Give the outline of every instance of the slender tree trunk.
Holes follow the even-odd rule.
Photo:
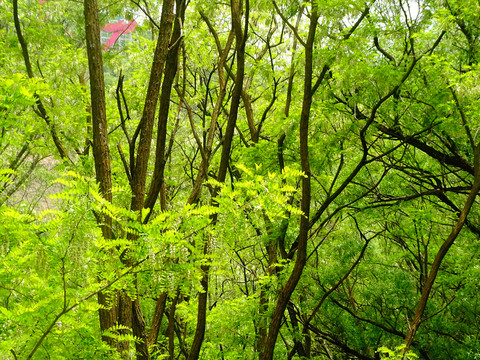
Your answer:
[[[156,150],[155,166],[151,184],[144,205],[139,202],[134,203],[132,198],[132,209],[138,210],[140,206],[151,210],[145,221],[149,221],[148,220],[159,194],[164,186],[164,177],[166,142],[166,134],[171,92],[177,69],[178,63],[178,52],[181,42],[181,34],[185,4],[183,0],[176,0],[177,18],[172,37],[172,42],[174,46],[168,50],[164,62],[165,71],[160,100],[160,104],[158,116],[158,124]],[[133,328],[134,334],[140,335],[145,341],[137,347],[137,352],[143,352],[142,358],[149,359],[148,346],[154,345],[157,339],[164,310],[167,297],[167,292],[161,294],[157,300],[156,306],[150,330],[147,336],[145,323],[141,310],[138,296],[133,303],[134,328]],[[162,48],[159,47],[160,40],[157,44],[156,54],[159,53],[159,57],[163,57],[165,49],[165,41],[162,42]],[[170,15],[161,18],[167,22],[169,21]],[[141,190],[137,182],[137,191]],[[165,206],[164,204],[161,209],[164,210]],[[152,83],[153,71],[151,81]]]
[[[211,120],[204,150],[207,159],[202,159],[202,160],[194,185],[187,202],[189,204],[193,204],[197,202],[200,196],[203,183],[206,178],[212,155],[212,150],[217,121],[223,104],[223,101],[226,95],[226,89],[227,81],[225,78],[223,70],[234,38],[234,33],[231,31],[225,47],[222,51],[219,39],[217,42],[217,46],[220,57],[218,63],[218,70],[220,90],[211,116]],[[200,14],[207,24],[215,39],[218,39],[218,36],[205,15],[201,11]]]
[[[164,78],[162,84],[159,110],[158,115],[158,121],[157,138],[155,154],[155,165],[151,183],[149,189],[145,202],[144,207],[152,210],[155,204],[164,182],[164,173],[166,161],[165,155],[166,151],[166,146],[167,124],[171,98],[171,94],[173,85],[177,71],[178,63],[178,55],[181,43],[182,29],[182,25],[184,20],[185,4],[185,0],[176,0],[176,19],[171,41],[172,47],[168,52],[166,59]]]
[[[152,316],[152,321],[149,334],[148,341],[149,347],[155,344],[157,340],[162,319],[165,308],[167,297],[167,292],[162,292],[157,299],[153,317]]]
[[[130,166],[132,177],[131,187],[132,191],[131,208],[132,211],[138,211],[138,221],[141,221],[142,217],[141,213],[144,206],[146,179],[152,139],[154,122],[157,103],[171,35],[173,19],[173,11],[175,0],[164,0],[162,7],[162,12],[160,24],[159,34],[152,64],[143,113],[141,120],[134,135],[130,144]],[[132,327],[133,335],[139,338],[135,343],[138,360],[149,360],[150,358],[148,347],[148,338],[145,321],[142,313],[137,289],[137,297],[133,300],[128,296],[121,298],[126,304],[121,304],[125,311],[119,319],[119,323]],[[128,266],[131,265],[131,260],[127,253],[122,261]],[[136,234],[129,234],[129,239],[134,243],[137,239]],[[138,137],[138,148],[135,155],[135,145]]]
[[[480,189],[480,142],[474,150],[474,182],[458,220],[448,237],[441,246],[433,262],[428,276],[423,287],[420,300],[419,301],[412,321],[409,325],[409,329],[405,339],[404,355],[408,352],[411,346],[417,331],[421,324],[423,319],[423,315],[428,301],[429,296],[443,260],[460,232],[474,203]]]
[[[257,350],[259,354],[262,354],[264,349],[264,344],[267,337],[267,319],[263,318],[268,308],[268,300],[266,297],[266,289],[261,289],[260,296],[259,312],[260,318],[258,333],[258,341]],[[288,117],[290,108],[295,70],[295,65],[294,60],[296,53],[297,43],[297,39],[294,34],[293,39],[292,54],[291,65],[289,74],[285,106],[284,111],[285,116]],[[284,167],[283,152],[283,145],[286,135],[284,132],[277,141],[278,147],[278,157],[280,170],[283,171]],[[283,243],[281,244],[283,238],[281,234],[278,239],[279,241],[274,243],[275,253],[278,245],[283,257],[285,260],[287,256],[283,256],[285,252]],[[303,6],[299,11],[295,25],[295,31],[298,31],[298,29],[302,15]],[[271,268],[270,257],[268,267]],[[245,107],[247,108],[247,103],[245,103]],[[271,251],[267,251],[269,255]]]
[[[267,337],[267,330],[268,318],[266,314],[268,310],[269,298],[269,285],[262,284],[259,297],[259,312],[260,320],[258,326],[258,342],[257,349],[258,353],[262,353],[264,349],[264,345]],[[267,224],[266,229],[268,242],[266,246],[267,256],[267,270],[266,275],[270,277],[275,275],[277,271],[276,265],[278,264],[277,249],[278,238],[273,234],[273,225],[265,212],[263,215],[266,224]]]
[[[134,211],[141,211],[144,205],[146,177],[147,177],[147,168],[150,156],[150,152],[153,133],[153,128],[156,109],[161,83],[163,73],[167,56],[171,35],[173,19],[173,11],[175,0],[164,0],[162,7],[162,11],[159,34],[153,61],[142,118],[132,141],[130,153],[131,159],[135,151],[134,147],[137,136],[139,136],[139,142],[136,159],[129,164],[132,169],[132,194],[131,209]]]
[[[274,352],[276,341],[281,325],[285,310],[290,298],[298,283],[306,263],[307,241],[308,237],[310,205],[310,178],[311,176],[309,163],[308,144],[308,130],[310,111],[312,99],[313,48],[318,17],[317,8],[313,2],[310,18],[310,23],[308,37],[305,52],[305,72],[304,89],[302,111],[300,121],[300,151],[302,170],[305,174],[302,180],[302,194],[301,209],[303,213],[301,217],[298,241],[297,255],[293,270],[288,280],[278,295],[278,299],[275,308],[269,327],[268,335],[264,345],[264,351],[260,355],[260,360],[272,360]]]
[[[174,333],[175,319],[175,315],[176,305],[178,301],[179,297],[179,291],[177,291],[177,293],[172,301],[169,314],[169,319],[167,331],[167,336],[169,340],[169,360],[175,360],[175,356],[174,351],[175,350],[174,343],[175,331]]]
[[[42,101],[37,93],[35,91],[34,95],[36,106],[38,110],[37,114],[44,120],[48,127],[52,139],[55,145],[60,156],[63,160],[67,160],[71,161],[58,135],[54,125],[51,120],[44,106]],[[31,64],[29,54],[27,43],[22,33],[21,28],[18,12],[18,0],[13,0],[13,12],[14,22],[15,28],[20,45],[22,50],[22,54],[24,61],[27,73],[29,78],[34,78],[34,75]]]
[[[111,162],[108,144],[104,81],[102,51],[100,40],[100,30],[98,16],[98,7],[97,0],[84,0],[84,7],[85,25],[87,48],[88,62],[90,75],[91,107],[93,142],[92,146],[96,173],[96,180],[99,185],[102,196],[108,201],[112,202]],[[108,300],[106,295],[102,291],[98,295],[98,300],[103,309],[99,309],[100,323],[100,327],[103,332],[116,324],[117,314],[115,302],[115,298]],[[103,214],[98,214],[99,225],[105,239],[111,239],[113,235],[112,232],[112,218]],[[103,339],[110,344],[114,343],[113,339],[105,337]]]
[[[308,352],[305,348],[303,344],[302,339],[294,339],[294,346],[292,350],[289,355],[289,359],[292,358],[295,353],[298,353],[298,357],[299,356],[303,358],[310,358],[310,356]],[[292,302],[287,303],[287,308],[290,320],[293,330],[298,332],[300,327],[299,326],[299,322],[297,318],[297,314],[294,308],[294,306]]]
[[[248,30],[249,0],[246,0],[245,23],[244,29],[242,31],[242,12],[243,6],[241,0],[231,0],[232,24],[236,39],[237,63],[237,71],[228,120],[223,140],[223,144],[221,157],[217,180],[223,183],[226,177],[230,156],[231,147],[240,103],[243,84],[245,65],[245,47]],[[190,350],[187,360],[198,360],[205,333],[209,278],[210,265],[201,265],[202,276],[201,283],[203,291],[199,294],[197,316],[197,323],[195,335]],[[204,246],[204,255],[208,255],[211,251],[208,238]],[[212,216],[212,226],[215,226],[217,218],[216,214]],[[212,193],[212,198],[216,195]]]

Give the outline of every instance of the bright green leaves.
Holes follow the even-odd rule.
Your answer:
[[[30,107],[34,105],[36,100],[33,94],[43,94],[48,93],[48,85],[43,81],[39,79],[28,79],[24,74],[16,73],[7,77],[0,75],[0,126],[9,132],[13,136],[17,136],[23,133],[26,137],[34,131],[34,126],[25,121],[22,115],[26,110],[28,113]],[[27,140],[18,138],[19,144]],[[2,135],[1,143],[6,141]]]
[[[25,66],[11,22],[10,2],[0,0],[0,115],[1,189],[0,260],[0,357],[26,358],[46,332],[45,340],[35,356],[59,359],[75,356],[94,359],[111,357],[98,329],[96,294],[102,287],[113,304],[114,294],[120,291],[139,298],[147,323],[151,320],[159,293],[168,297],[165,312],[172,310],[174,296],[178,296],[173,339],[168,339],[164,319],[155,356],[165,358],[168,340],[174,341],[174,357],[184,356],[194,336],[199,294],[208,295],[207,330],[202,350],[203,359],[258,359],[260,332],[266,329],[279,291],[293,269],[300,218],[301,184],[305,174],[299,170],[298,134],[303,94],[305,60],[304,45],[313,9],[320,15],[315,36],[312,81],[316,90],[309,108],[309,147],[312,199],[305,270],[291,299],[292,312],[286,311],[275,357],[284,359],[301,342],[311,341],[311,358],[342,358],[349,351],[369,358],[398,355],[401,349],[376,351],[379,344],[391,347],[401,342],[437,250],[451,228],[471,183],[470,172],[456,166],[472,160],[472,143],[479,125],[478,6],[474,1],[424,2],[384,1],[379,2],[278,0],[277,5],[284,18],[266,0],[250,0],[250,29],[246,46],[246,75],[226,184],[215,181],[237,65],[232,45],[221,70],[216,40],[198,10],[202,10],[216,31],[221,48],[226,45],[231,25],[228,3],[190,1],[182,27],[184,35],[170,105],[166,144],[171,151],[166,161],[162,204],[138,213],[130,211],[131,186],[132,153],[138,149],[131,141],[141,118],[157,31],[143,16],[138,17],[137,39],[126,47],[103,53],[106,78],[108,134],[112,159],[112,202],[105,201],[96,184],[90,148],[88,74],[83,41],[84,22],[81,3],[48,1],[41,5],[36,1],[19,3],[35,79],[21,74]],[[430,297],[423,329],[417,337],[418,346],[437,360],[450,350],[459,358],[474,358],[478,347],[475,318],[479,269],[475,264],[480,250],[476,234],[463,230],[461,240],[452,247]],[[36,93],[75,164],[56,163],[48,124],[37,114]],[[304,333],[302,327],[323,296],[343,277],[359,255],[367,238],[371,240],[362,260],[343,283],[330,294]],[[136,10],[121,2],[100,4],[102,25],[123,13],[130,20]],[[124,94],[130,117],[121,125],[114,92],[120,69],[125,76]],[[185,206],[204,158],[208,164],[198,202]],[[139,340],[120,324],[103,334],[133,344]],[[103,238],[100,229],[104,217],[113,219],[111,240]],[[161,2],[146,1],[147,9],[156,21],[160,16]],[[209,267],[210,286],[207,294],[199,281]],[[474,233],[479,213],[475,206],[468,223]],[[352,34],[353,27],[368,4],[372,8]],[[447,31],[434,52],[428,52],[443,30]],[[211,148],[207,145],[211,120],[215,126]],[[292,82],[291,102],[286,110],[289,78]],[[147,173],[150,178],[155,161],[153,150]],[[378,102],[404,81],[386,102]],[[297,48],[293,49],[297,17]],[[409,74],[411,62],[420,59]],[[114,148],[119,144],[125,158]],[[189,103],[192,123],[185,107]]]
[[[380,347],[377,352],[379,353],[382,359],[388,359],[401,360],[405,359],[410,360],[418,359],[418,357],[415,353],[411,352],[404,354],[404,351],[405,345],[399,345],[401,346],[397,346],[394,350],[392,350],[386,347]]]
[[[290,198],[298,191],[298,181],[300,177],[305,176],[301,171],[287,167],[281,175],[270,172],[264,173],[262,166],[257,165],[255,171],[249,169],[241,164],[235,166],[242,171],[243,175],[240,180],[235,182],[233,190],[228,184],[222,187],[221,195],[217,201],[221,204],[230,205],[226,204],[232,199],[236,204],[237,211],[245,208],[264,214],[271,219],[284,218],[290,216],[287,214],[301,215],[302,213],[300,209],[289,204]],[[232,207],[231,211],[236,211]]]
[[[25,357],[36,345],[45,331],[48,335],[38,355],[62,358],[75,351],[73,338],[77,336],[79,331],[90,337],[91,346],[99,346],[99,341],[91,341],[95,335],[94,327],[85,327],[86,323],[91,323],[95,319],[83,312],[68,312],[50,329],[53,319],[68,307],[76,304],[95,300],[82,300],[91,294],[92,286],[96,283],[94,272],[96,267],[95,252],[88,234],[88,230],[91,224],[83,215],[56,211],[45,211],[39,216],[23,214],[2,205],[0,212],[4,221],[0,226],[2,245],[0,275],[0,293],[1,305],[4,309],[0,315],[0,319],[7,341],[0,346],[0,354],[5,357],[13,352],[20,357]],[[47,346],[56,342],[57,336],[62,336],[65,341],[63,346]]]

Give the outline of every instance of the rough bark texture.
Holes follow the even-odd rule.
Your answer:
[[[135,211],[139,211],[143,208],[144,202],[147,171],[147,167],[150,155],[154,121],[158,97],[160,90],[162,76],[168,51],[168,47],[172,30],[173,16],[174,0],[165,0],[162,6],[162,12],[158,39],[154,55],[143,113],[141,121],[132,141],[132,146],[135,146],[136,137],[140,135],[136,159],[133,161],[132,157],[135,152],[134,148],[130,150],[131,154],[132,192],[131,210]]]
[[[181,43],[182,29],[182,25],[184,20],[185,4],[185,0],[176,0],[176,6],[177,12],[176,16],[177,20],[175,24],[171,40],[172,46],[168,52],[166,60],[164,77],[162,85],[159,110],[158,115],[158,122],[157,137],[155,155],[155,164],[153,176],[145,202],[144,207],[152,210],[155,204],[164,182],[164,173],[166,161],[165,155],[166,153],[166,147],[167,123],[170,105],[171,92],[177,71],[178,63],[178,54]]]
[[[93,135],[93,152],[96,174],[96,180],[99,185],[102,196],[108,201],[112,202],[111,162],[108,144],[104,81],[102,51],[100,40],[100,30],[98,16],[98,5],[96,0],[84,0],[84,9],[87,49],[90,78],[91,102],[92,127]],[[115,324],[117,315],[114,303],[107,304],[107,299],[105,294],[99,292],[98,299],[99,303],[105,307],[99,310],[100,322],[100,328],[103,331],[111,327]],[[112,239],[112,219],[107,216],[99,214],[99,221],[103,236],[107,239]],[[103,337],[110,344],[114,343],[112,339]]]
[[[139,212],[138,220],[141,221],[141,212],[144,206],[146,179],[152,139],[156,108],[171,35],[173,19],[174,0],[167,0],[163,2],[158,41],[157,42],[152,65],[142,118],[134,135],[130,147],[130,169],[132,176],[131,189],[132,191],[131,210]],[[118,322],[126,325],[131,324],[133,335],[142,340],[135,343],[138,360],[149,360],[148,339],[145,322],[138,297],[134,300],[128,297],[124,299],[126,312],[124,314],[124,318],[120,318]],[[124,260],[127,266],[132,265],[127,253]],[[129,234],[129,239],[135,242],[137,238],[135,234]],[[137,150],[135,158],[135,145],[138,136],[139,137]]]
[[[138,294],[138,288],[137,290],[137,297],[132,302],[132,330],[135,337],[141,339],[141,341],[136,341],[135,344],[137,355],[137,360],[149,360],[150,356],[148,346],[148,340],[146,328],[146,325],[140,305]]]
[[[152,321],[148,338],[148,345],[151,346],[155,344],[157,340],[163,315],[165,308],[168,293],[164,292],[159,295],[159,297],[157,298],[155,310],[152,319]]]

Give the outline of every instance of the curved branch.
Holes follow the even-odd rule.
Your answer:
[[[59,154],[62,159],[72,162],[67,153],[58,136],[54,126],[51,121],[41,100],[37,93],[35,91],[34,96],[36,105],[38,109],[38,115],[43,118],[49,129],[52,138]],[[18,13],[18,0],[13,0],[13,10],[14,22],[18,40],[20,44],[22,49],[22,53],[27,72],[29,78],[34,78],[34,76],[29,56],[27,44],[23,35],[21,29]]]

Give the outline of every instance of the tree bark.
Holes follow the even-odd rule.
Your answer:
[[[85,25],[88,63],[90,76],[91,106],[93,141],[92,147],[95,165],[96,180],[99,185],[100,192],[105,199],[110,202],[112,201],[111,162],[110,154],[108,145],[106,112],[102,50],[100,40],[100,29],[98,17],[98,5],[97,0],[84,0],[84,7]],[[109,303],[106,294],[99,292],[98,297],[99,304],[103,307],[99,310],[100,324],[101,331],[104,331],[115,325],[117,317],[115,298]],[[103,214],[98,214],[98,222],[105,240],[113,238],[112,229],[112,218]],[[112,345],[114,344],[114,340],[103,336],[103,340]]]
[[[157,103],[171,35],[173,19],[173,12],[175,0],[167,0],[163,2],[159,34],[153,59],[142,118],[137,128],[130,144],[130,169],[132,176],[131,188],[132,192],[131,204],[130,206],[132,211],[138,212],[138,221],[142,220],[142,211],[144,204],[148,162],[149,162],[151,145],[153,134],[153,128]],[[131,323],[133,335],[142,340],[135,342],[138,360],[149,360],[148,339],[145,321],[141,309],[137,291],[137,297],[133,301],[130,297],[121,298],[126,302],[123,307],[127,310],[119,320],[119,323],[129,326]],[[122,261],[128,266],[131,266],[131,260],[127,253]],[[129,238],[134,244],[137,238],[136,234],[129,234]],[[135,145],[138,137],[138,147],[135,158]]]
[[[257,350],[259,354],[262,354],[264,349],[264,344],[267,337],[267,319],[263,318],[268,309],[268,300],[266,297],[266,292],[263,288],[260,293],[260,297],[259,312],[260,318],[258,332],[258,341]],[[293,42],[291,58],[291,63],[288,80],[286,99],[284,111],[285,117],[289,116],[290,107],[292,95],[294,74],[295,74],[295,65],[294,61],[297,47],[297,38],[293,35]],[[284,168],[283,145],[286,135],[284,131],[277,141],[278,149],[277,153],[279,162],[280,171],[283,172]],[[284,226],[283,223],[281,233],[284,235],[280,235],[273,245],[276,252],[278,246],[283,259],[286,259],[286,256],[283,241],[286,230],[286,222]],[[303,7],[300,7],[295,24],[295,30],[298,31],[298,29],[302,15]],[[270,270],[272,265],[269,258],[268,270]],[[244,98],[244,102],[247,112],[247,103]],[[268,276],[274,274],[269,272]]]
[[[222,153],[217,178],[219,182],[223,183],[226,177],[230,156],[231,146],[234,133],[243,86],[244,73],[245,67],[245,48],[248,29],[249,0],[246,0],[245,23],[244,29],[242,31],[242,12],[243,6],[241,0],[231,0],[232,25],[236,40],[237,62],[237,73],[231,103],[229,115],[223,141]],[[187,360],[198,360],[205,333],[209,278],[210,265],[202,265],[201,268],[202,273],[201,286],[203,290],[199,295],[197,315],[197,323],[195,335],[190,350]],[[204,246],[204,256],[210,253],[208,238]],[[212,226],[215,226],[217,218],[216,214],[212,216]],[[212,199],[216,195],[215,190]]]
[[[174,339],[175,335],[174,331],[175,321],[175,315],[176,305],[178,301],[180,295],[178,291],[172,302],[170,309],[168,321],[167,336],[169,340],[169,347],[168,345],[169,353],[169,360],[174,360],[175,358],[174,349],[175,351],[174,343]]]
[[[172,30],[173,16],[174,0],[164,0],[162,7],[162,12],[158,39],[154,55],[142,118],[132,140],[130,152],[131,162],[130,164],[132,176],[132,192],[131,209],[134,211],[141,211],[144,204],[146,179],[147,175],[147,167],[150,156],[150,151],[153,133],[153,128],[156,108],[164,69]],[[136,158],[133,160],[135,143],[138,136],[140,135]]]
[[[156,305],[152,319],[148,340],[148,345],[151,346],[155,344],[157,340],[164,311],[165,309],[168,293],[163,291],[159,296],[156,301]]]
[[[177,71],[178,63],[178,54],[181,43],[182,31],[182,25],[184,20],[185,8],[185,0],[177,0],[176,3],[177,14],[172,36],[172,48],[169,49],[166,59],[165,72],[162,85],[158,118],[157,140],[155,154],[155,165],[151,183],[149,189],[145,202],[144,207],[150,209],[149,215],[146,220],[147,221],[153,209],[164,182],[164,173],[166,161],[165,155],[166,151],[166,145],[167,123],[169,111],[172,88]]]
[[[273,359],[274,349],[284,314],[290,298],[298,283],[306,263],[307,241],[308,237],[310,204],[310,178],[311,176],[309,163],[308,144],[308,131],[310,111],[312,100],[313,49],[318,17],[317,8],[313,2],[310,20],[309,31],[305,49],[305,74],[302,111],[300,121],[300,151],[302,170],[305,175],[302,180],[302,194],[301,209],[303,213],[301,217],[298,241],[297,255],[293,270],[289,278],[284,286],[278,294],[278,298],[272,318],[269,327],[268,335],[263,346],[263,351],[260,355],[260,360],[269,360]]]

